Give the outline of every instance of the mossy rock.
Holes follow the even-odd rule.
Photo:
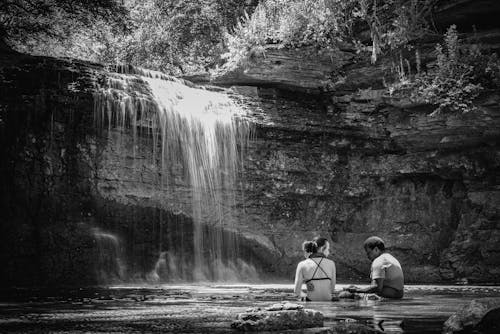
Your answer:
[[[500,298],[483,298],[471,301],[469,304],[463,307],[454,314],[444,323],[443,334],[462,333],[500,333]]]

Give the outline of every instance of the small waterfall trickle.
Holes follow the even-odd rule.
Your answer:
[[[162,251],[159,256],[158,259],[155,264],[154,268],[146,277],[148,281],[156,282],[160,281],[162,277],[164,277],[168,276],[168,267],[166,255],[167,253],[166,251]]]
[[[104,232],[98,228],[92,228],[92,233],[97,243],[98,257],[96,265],[97,275],[98,282],[116,282],[121,281],[125,278],[126,270],[123,259],[121,242],[118,236],[108,232]]]
[[[236,205],[237,179],[241,166],[241,149],[245,147],[250,134],[250,127],[245,118],[245,110],[231,99],[227,94],[195,86],[188,82],[158,72],[139,69],[129,66],[117,66],[113,69],[118,73],[110,73],[107,83],[99,88],[94,96],[95,124],[97,129],[132,131],[134,155],[136,148],[136,141],[139,135],[152,137],[152,155],[155,163],[159,161],[158,187],[175,197],[177,192],[186,193],[186,188],[190,191],[191,212],[187,214],[193,218],[193,267],[190,277],[195,280],[234,281],[244,279],[239,273],[244,270],[248,275],[251,266],[239,258],[235,232],[230,232],[234,219],[231,209]],[[164,276],[171,278],[187,276],[177,272],[176,254],[165,253],[166,249],[160,249],[158,261],[148,276],[151,281],[165,280]]]

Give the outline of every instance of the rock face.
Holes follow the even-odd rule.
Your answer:
[[[384,62],[374,67],[360,60],[352,50],[344,48],[341,55],[316,55],[310,49],[294,52],[275,48],[236,72],[216,80],[225,85],[255,85],[233,87],[233,97],[248,107],[254,133],[244,153],[244,170],[238,181],[241,189],[234,203],[220,203],[225,209],[232,209],[234,226],[224,226],[224,231],[239,241],[243,260],[259,269],[260,274],[292,281],[296,264],[301,258],[300,243],[319,234],[332,239],[332,258],[337,262],[338,280],[368,280],[369,263],[361,246],[366,236],[377,235],[385,239],[390,251],[402,264],[407,282],[438,282],[460,280],[471,282],[500,282],[500,95],[490,91],[477,101],[476,113],[429,116],[432,106],[409,104],[389,96],[382,90]],[[0,277],[1,285],[92,284],[102,281],[155,281],[155,277],[183,263],[186,272],[190,267],[193,238],[193,221],[187,200],[191,194],[187,188],[172,196],[159,186],[161,171],[151,158],[152,138],[143,132],[134,146],[136,152],[115,149],[120,142],[131,142],[131,131],[99,130],[94,124],[93,110],[95,86],[104,82],[110,73],[100,65],[22,55],[0,55],[0,116],[1,188],[0,264],[6,274]],[[206,218],[207,235],[212,235],[213,223]],[[103,248],[111,255],[100,257]],[[102,266],[112,269],[101,273]]]
[[[319,93],[322,87],[327,86],[331,78],[331,73],[338,70],[354,59],[354,50],[349,50],[353,53],[345,52],[326,52],[318,54],[313,47],[296,50],[290,50],[279,48],[276,46],[270,46],[266,49],[264,54],[252,56],[251,66],[236,69],[228,72],[213,79],[213,83],[222,85],[226,84],[233,85],[260,85],[278,87],[312,93]]]
[[[479,114],[429,116],[431,109],[427,106],[408,108],[395,107],[382,99],[359,98],[357,93],[340,97],[333,96],[330,101],[304,98],[294,104],[285,98],[278,97],[264,106],[267,124],[258,125],[256,140],[249,151],[248,184],[258,188],[247,188],[247,212],[255,217],[269,211],[268,217],[259,229],[267,235],[273,235],[277,247],[290,256],[290,246],[295,244],[295,255],[301,241],[319,234],[325,234],[333,240],[333,256],[343,277],[353,277],[369,269],[361,244],[371,234],[380,235],[389,245],[389,249],[403,264],[407,281],[437,281],[463,277],[476,281],[496,280],[498,267],[498,191],[498,129],[500,118],[498,103],[485,102]]]
[[[479,333],[497,333],[500,329],[500,322],[499,318],[500,312],[500,299],[496,298],[484,298],[482,299],[474,300],[469,304],[463,307],[449,318],[445,323],[443,327],[443,333],[447,334],[468,332]]]

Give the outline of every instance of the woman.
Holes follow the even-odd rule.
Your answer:
[[[329,253],[329,244],[327,240],[323,238],[317,238],[318,242],[322,245],[318,248],[317,242],[311,241],[304,242],[302,246],[305,259],[298,264],[295,277],[295,287],[294,291],[297,296],[308,301],[331,301],[336,282],[336,272],[335,263],[326,257]],[[302,284],[305,283],[307,288],[307,295],[302,290]]]

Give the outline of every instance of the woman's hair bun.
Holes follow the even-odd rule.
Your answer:
[[[323,237],[318,236],[314,238],[313,241],[316,242],[318,248],[320,248],[324,246],[325,246],[328,241],[329,240]]]
[[[317,242],[311,241],[305,241],[302,245],[303,250],[306,252],[311,253],[315,253],[318,251],[318,247],[316,243]]]

